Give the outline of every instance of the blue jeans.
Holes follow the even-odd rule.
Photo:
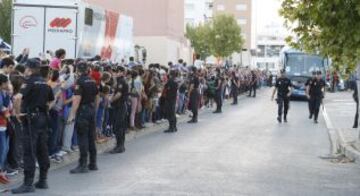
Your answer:
[[[185,93],[180,93],[179,96],[179,100],[178,104],[177,113],[182,113],[184,112],[185,100]]]
[[[9,138],[6,132],[7,131],[0,131],[0,170],[3,170],[5,167],[6,160],[8,152],[9,146]]]

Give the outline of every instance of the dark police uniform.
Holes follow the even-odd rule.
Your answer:
[[[47,175],[50,164],[48,150],[48,103],[54,100],[54,96],[51,88],[40,74],[33,74],[27,79],[20,91],[23,97],[21,107],[21,112],[26,115],[22,118],[23,128],[23,145],[24,177],[24,184],[16,189],[12,190],[13,193],[19,193],[34,192],[33,184],[36,167],[36,160],[38,161],[40,172],[39,180],[35,185],[36,188],[47,189]],[[28,68],[35,69],[35,68],[40,69],[40,61],[31,58],[27,64]]]
[[[117,142],[116,147],[110,152],[113,153],[121,153],[125,151],[125,145],[124,147],[125,139],[125,135],[127,127],[126,119],[127,115],[127,104],[129,93],[129,87],[127,82],[126,82],[124,77],[118,77],[117,79],[117,83],[115,87],[114,96],[118,93],[120,93],[121,97],[113,102],[112,105],[114,112],[113,114],[115,118],[114,121],[114,132],[116,136],[116,140]]]
[[[239,88],[237,85],[238,85],[239,79],[237,76],[233,76],[231,80],[231,91],[233,98],[233,103],[231,104],[238,104],[238,100]]]
[[[192,120],[189,121],[189,123],[197,123],[198,121],[198,114],[199,100],[200,94],[199,90],[200,82],[199,77],[196,75],[195,75],[192,80],[190,84],[193,85],[193,88],[191,92],[190,93],[190,98],[189,96],[190,101],[189,104],[189,108],[193,114],[192,116]]]
[[[313,114],[315,123],[317,123],[318,119],[318,115],[320,110],[320,106],[322,102],[322,100],[324,96],[322,90],[325,86],[325,84],[324,80],[320,79],[321,80],[316,79],[312,79],[309,83],[309,92],[310,98],[309,103],[310,101],[311,114]]]
[[[313,119],[312,118],[314,114],[313,113],[313,111],[312,105],[309,98],[308,103],[309,115],[309,119]],[[305,86],[306,88],[310,88],[310,84],[312,80],[316,79],[314,76],[315,75],[316,77],[316,73],[313,73],[313,77],[314,78],[310,78],[306,81]]]
[[[253,97],[256,97],[257,81],[257,74],[256,76],[255,72],[252,71],[251,74],[251,80],[249,94],[248,96],[251,97],[253,91]]]
[[[221,113],[222,111],[222,102],[223,88],[224,78],[222,76],[218,75],[215,81],[216,89],[215,96],[215,100],[217,107],[215,112],[213,113]]]
[[[81,100],[76,116],[75,125],[77,133],[80,152],[79,166],[78,169],[87,172],[87,167],[91,170],[97,170],[96,163],[96,156],[97,154],[95,142],[96,137],[95,122],[96,98],[98,91],[95,81],[91,79],[88,75],[82,74],[79,78],[76,83],[74,95],[81,96]],[[89,166],[87,165],[88,159],[88,151],[90,155],[90,162]],[[74,170],[72,170],[71,173],[79,173]]]
[[[175,110],[177,97],[178,85],[175,81],[175,77],[171,77],[164,87],[165,93],[165,110],[167,118],[169,122],[169,129],[164,132],[168,132],[167,133],[175,132],[177,131],[177,127],[176,126],[177,120],[175,114]]]
[[[288,97],[289,91],[290,93],[289,88],[292,87],[291,81],[287,78],[285,77],[281,77],[276,80],[275,88],[276,86],[277,90],[277,94],[278,112],[278,121],[281,122],[282,120],[282,114],[284,114],[284,121],[287,122],[287,117],[289,106],[290,98]]]

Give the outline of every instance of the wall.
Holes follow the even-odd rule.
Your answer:
[[[184,0],[86,0],[86,2],[96,4],[105,8],[110,9],[129,16],[133,17],[134,21],[134,36],[168,36],[174,39],[180,40],[183,38],[184,32],[183,23],[184,25]]]

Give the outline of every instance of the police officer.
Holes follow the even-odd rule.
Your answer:
[[[325,87],[325,82],[322,78],[322,74],[321,71],[317,71],[316,74],[316,78],[311,80],[309,84],[306,92],[307,96],[310,101],[311,114],[315,115],[314,116],[314,123],[318,124],[318,115],[320,110],[320,106],[324,97]]]
[[[248,97],[254,96],[253,97],[255,98],[256,97],[257,83],[258,79],[256,74],[254,70],[251,71],[250,80],[250,88]]]
[[[235,70],[233,73],[232,71],[231,84],[231,90],[233,98],[233,102],[232,105],[237,105],[238,103],[238,95],[239,91],[238,93],[240,87],[240,83],[239,79],[236,75]]]
[[[85,173],[89,170],[98,170],[96,163],[96,155],[97,155],[95,143],[96,134],[95,127],[95,113],[98,101],[98,90],[95,81],[91,79],[88,75],[88,66],[85,62],[81,62],[76,65],[77,72],[79,77],[76,82],[72,109],[69,117],[68,122],[73,122],[75,119],[75,125],[77,133],[78,140],[80,152],[79,165],[74,169],[69,172],[72,174]],[[88,161],[88,151],[90,155],[90,162],[87,166]]]
[[[311,81],[316,79],[317,72],[315,71],[313,71],[312,74],[312,78],[309,78],[305,84],[306,90],[307,93],[307,89],[308,89],[311,82]],[[309,116],[309,119],[312,119],[314,114],[313,113],[312,105],[310,101],[310,99],[308,99]]]
[[[178,85],[176,81],[175,81],[177,73],[175,70],[171,70],[170,73],[170,78],[166,84],[165,84],[164,88],[165,94],[164,92],[165,104],[165,110],[167,118],[169,122],[169,129],[163,132],[167,133],[170,133],[177,132],[177,124],[176,126],[177,121],[175,113],[176,102],[177,98]]]
[[[224,87],[224,79],[221,75],[219,68],[217,71],[217,76],[215,80],[216,91],[215,94],[216,110],[212,113],[222,113],[222,99]]]
[[[282,114],[284,114],[284,122],[287,122],[287,117],[289,106],[291,93],[292,87],[291,81],[285,76],[285,70],[281,70],[281,75],[276,81],[274,90],[272,96],[272,100],[274,100],[274,97],[277,91],[277,95],[278,113],[278,117],[277,119],[280,124],[282,121]]]
[[[23,124],[23,148],[24,152],[23,156],[24,168],[24,183],[19,187],[12,190],[12,193],[17,194],[34,192],[35,190],[33,184],[36,167],[36,159],[38,162],[40,170],[39,180],[34,186],[39,189],[48,189],[47,179],[47,175],[50,164],[48,152],[48,104],[54,100],[54,96],[50,86],[46,82],[40,75],[40,61],[36,59],[29,59],[26,64],[26,70],[25,75],[28,77],[25,83],[22,87],[19,94],[15,98],[21,105],[21,120]]]
[[[110,153],[114,154],[118,153],[122,153],[125,152],[125,145],[124,147],[125,139],[125,135],[127,127],[126,119],[127,113],[127,104],[129,92],[129,88],[128,84],[125,79],[125,68],[123,67],[117,67],[118,71],[114,91],[114,95],[111,99],[111,104],[114,111],[113,115],[117,118],[114,118],[114,132],[116,136],[116,140],[117,142],[116,146]]]
[[[198,121],[198,112],[199,102],[200,92],[199,90],[200,82],[198,74],[198,71],[196,67],[192,67],[193,77],[190,84],[189,95],[188,94],[189,100],[189,109],[191,110],[192,114],[192,119],[187,123],[197,123]]]

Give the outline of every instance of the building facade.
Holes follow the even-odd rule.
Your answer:
[[[196,26],[204,23],[212,18],[213,8],[213,4],[212,0],[185,0],[185,9],[184,7],[185,13],[185,25],[190,24],[188,25]]]
[[[170,61],[177,61],[180,57],[186,61],[190,61],[192,56],[190,48],[184,36],[185,32],[184,23],[185,18],[184,15],[184,0],[103,0],[86,0],[86,2],[99,5],[100,6],[132,17],[134,24],[134,44],[146,49],[147,53],[147,64],[152,63],[159,63],[165,65]]]
[[[286,44],[285,40],[286,34],[282,31],[282,27],[278,25],[271,24],[266,26],[265,30],[257,35],[256,42],[256,57],[252,58],[254,67],[263,70],[269,71],[275,74],[279,71],[280,54],[281,50],[285,47]]]

